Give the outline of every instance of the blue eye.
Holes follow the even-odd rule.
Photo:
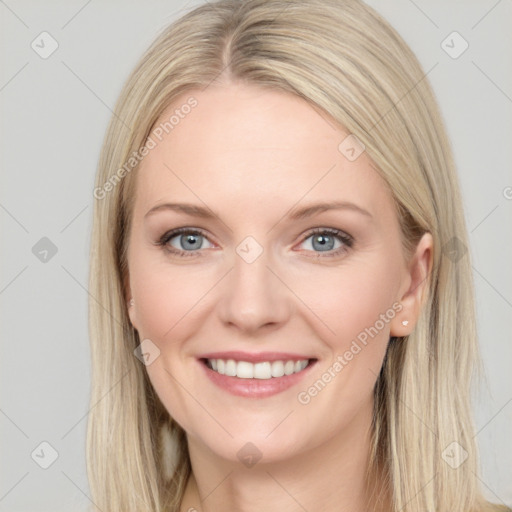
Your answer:
[[[185,228],[179,228],[163,235],[158,244],[164,246],[169,252],[177,254],[181,256],[194,256],[198,249],[204,249],[203,244],[207,239],[202,231]],[[173,239],[176,239],[176,245],[172,243]]]
[[[157,243],[170,253],[180,257],[197,256],[202,255],[200,249],[211,248],[212,245],[202,230],[186,228],[180,228],[170,231],[164,234]],[[307,252],[311,252],[316,253],[314,257],[329,257],[341,255],[353,246],[354,239],[349,235],[339,230],[330,228],[315,228],[302,240],[301,245],[311,239]],[[206,241],[210,246],[205,248],[203,245]]]
[[[353,238],[338,229],[324,228],[317,228],[313,230],[304,238],[302,243],[304,243],[311,239],[309,246],[320,256],[325,256],[329,257],[333,256],[337,256],[345,252],[353,246]],[[324,255],[320,254],[321,252],[328,253]]]

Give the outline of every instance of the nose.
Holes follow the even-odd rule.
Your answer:
[[[221,296],[218,303],[218,309],[220,317],[224,325],[233,327],[247,334],[253,334],[261,330],[268,332],[282,326],[290,317],[292,306],[291,293],[285,284],[286,280],[281,276],[267,256],[267,252],[263,251],[261,255],[252,262],[235,253],[233,263],[233,267],[224,280]]]

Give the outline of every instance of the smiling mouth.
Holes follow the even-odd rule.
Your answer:
[[[253,379],[268,380],[290,375],[301,372],[312,364],[318,360],[314,358],[312,359],[292,360],[264,361],[256,363],[252,363],[247,361],[237,361],[233,359],[210,359],[202,358],[201,361],[211,370],[221,375],[225,375],[231,377],[236,377],[240,379]]]

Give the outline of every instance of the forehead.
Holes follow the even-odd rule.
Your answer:
[[[151,137],[156,145],[143,160],[137,174],[136,208],[149,208],[159,201],[184,199],[198,203],[198,199],[218,207],[232,203],[254,211],[275,204],[291,207],[304,197],[308,199],[361,201],[369,210],[390,204],[390,196],[386,184],[374,169],[371,161],[364,152],[353,162],[338,148],[349,134],[324,113],[301,98],[286,92],[244,84],[212,85],[203,91],[198,90],[186,92],[172,102],[155,123]]]

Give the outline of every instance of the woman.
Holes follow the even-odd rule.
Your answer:
[[[477,457],[468,392],[470,379],[478,361],[471,274],[460,194],[450,148],[432,91],[416,58],[395,31],[373,10],[358,1],[223,0],[198,7],[162,32],[127,79],[106,136],[96,180],[90,280],[90,322],[93,364],[92,408],[88,428],[88,471],[94,504],[103,511],[333,510],[424,511],[505,510],[484,500],[478,484]]]

